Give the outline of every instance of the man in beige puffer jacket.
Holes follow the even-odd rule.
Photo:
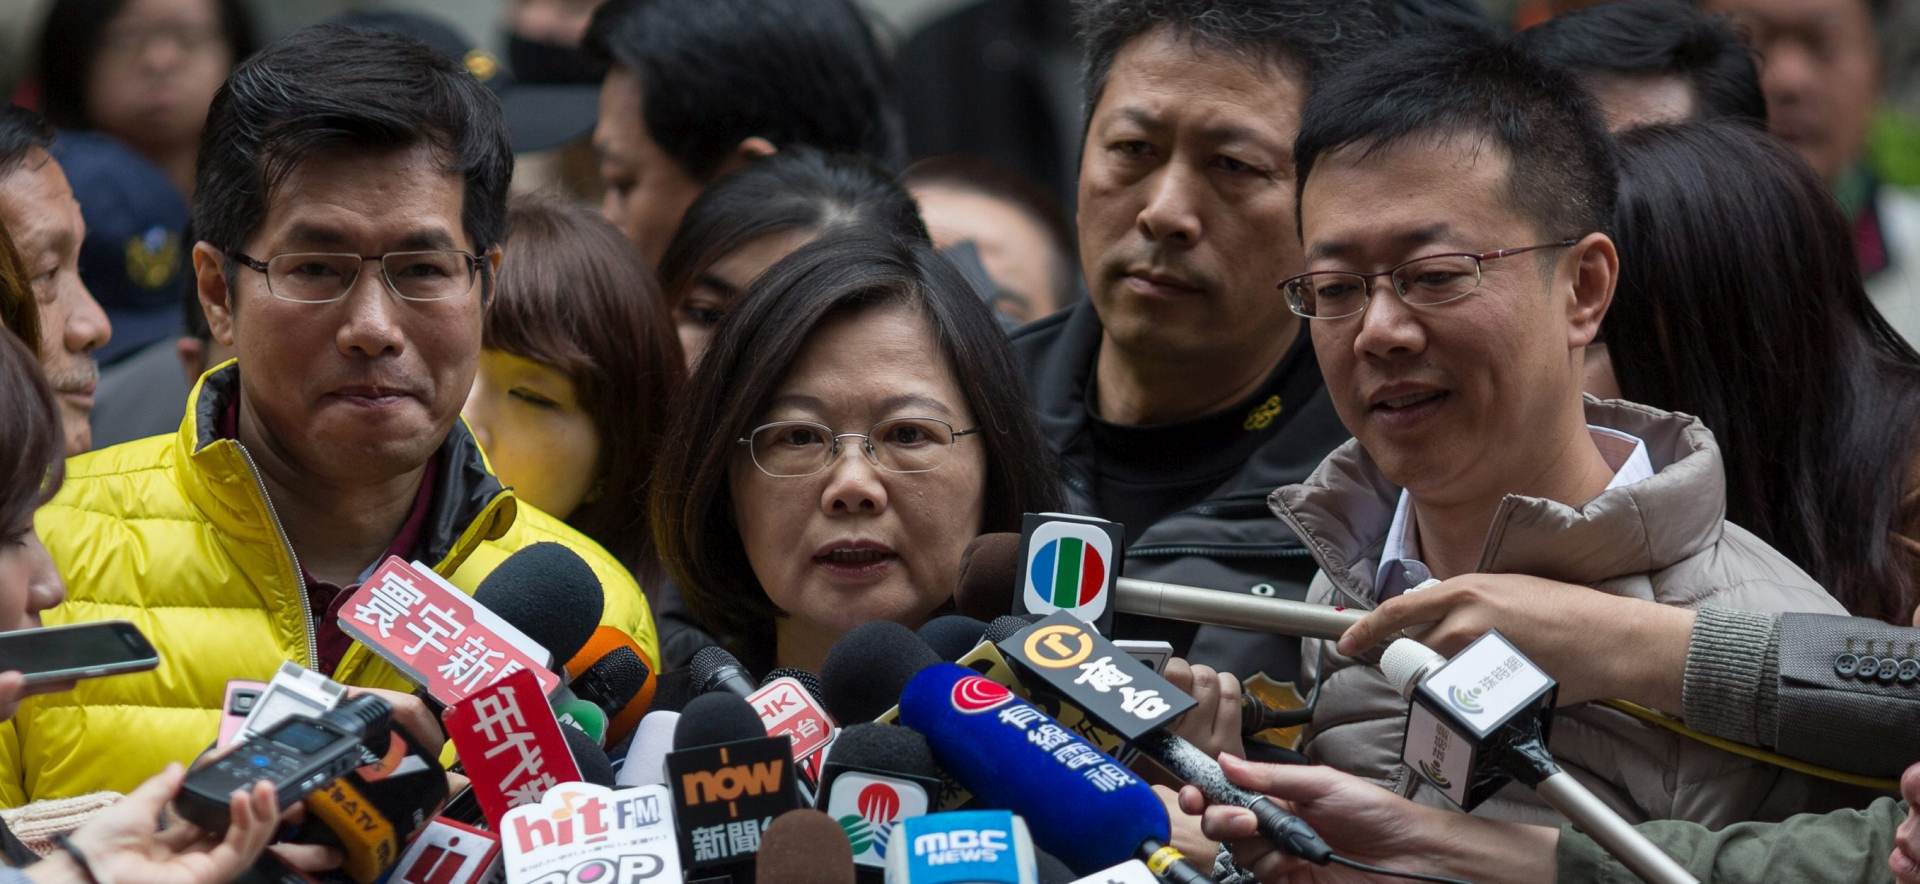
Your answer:
[[[1381,62],[1335,71],[1309,95],[1295,152],[1301,234],[1309,271],[1281,285],[1291,307],[1307,318],[1331,399],[1354,440],[1334,451],[1305,483],[1275,490],[1271,508],[1295,530],[1320,565],[1308,601],[1367,608],[1433,580],[1480,572],[1529,574],[1675,605],[1841,614],[1841,608],[1797,566],[1724,518],[1724,476],[1712,435],[1691,417],[1582,397],[1583,357],[1612,299],[1619,259],[1608,236],[1616,184],[1610,142],[1578,86],[1508,44],[1456,33],[1381,50]],[[1602,705],[1586,704],[1560,710],[1550,743],[1557,760],[1630,821],[1682,818],[1711,826],[1825,807],[1838,790],[1688,739]],[[1446,800],[1399,764],[1408,707],[1376,667],[1339,655],[1328,641],[1304,645],[1303,682],[1317,694],[1303,749],[1312,759],[1378,781],[1430,804]],[[1533,822],[1558,822],[1557,815],[1520,787],[1510,786],[1481,806],[1481,814]]]

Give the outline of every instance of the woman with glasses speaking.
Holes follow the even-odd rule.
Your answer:
[[[1058,508],[1058,491],[1050,455],[1034,424],[1007,340],[987,307],[956,269],[923,244],[855,232],[816,240],[773,265],[721,322],[690,383],[654,477],[650,513],[660,554],[696,617],[753,670],[793,667],[817,671],[835,639],[861,623],[883,619],[917,627],[951,598],[965,545],[981,532],[1018,530],[1023,512]]]

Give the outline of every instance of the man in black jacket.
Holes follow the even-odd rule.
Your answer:
[[[1086,41],[1088,110],[1078,190],[1079,247],[1090,300],[1022,330],[1014,336],[1045,433],[1061,458],[1071,509],[1124,523],[1128,545],[1122,572],[1129,576],[1284,598],[1301,599],[1315,568],[1306,550],[1264,504],[1275,487],[1301,481],[1347,435],[1328,401],[1309,340],[1275,286],[1304,267],[1296,228],[1291,150],[1307,89],[1325,68],[1384,40],[1390,24],[1372,3],[1329,4],[1299,0],[1082,0],[1078,9]],[[1297,674],[1298,641],[1248,632],[1123,617],[1115,630],[1120,637],[1165,638],[1190,660],[1247,678],[1260,673],[1284,683]]]

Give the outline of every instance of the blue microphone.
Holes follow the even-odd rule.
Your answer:
[[[954,663],[937,663],[918,672],[900,695],[900,722],[925,735],[941,767],[985,805],[1010,810],[1024,818],[1037,844],[1083,875],[1138,857],[1156,873],[1177,884],[1206,884],[1210,879],[1183,861],[1181,853],[1169,845],[1169,820],[1163,805],[1150,787],[1127,768],[1004,687]]]

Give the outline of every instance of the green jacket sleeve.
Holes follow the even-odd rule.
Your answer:
[[[1673,857],[1698,880],[1715,884],[1845,884],[1894,881],[1887,860],[1892,850],[1894,831],[1907,814],[1906,803],[1883,797],[1864,809],[1797,815],[1779,823],[1740,823],[1715,831],[1684,821],[1654,821],[1635,828]],[[1640,880],[1589,838],[1570,827],[1562,827],[1557,850],[1557,882],[1599,882],[1628,884]]]

